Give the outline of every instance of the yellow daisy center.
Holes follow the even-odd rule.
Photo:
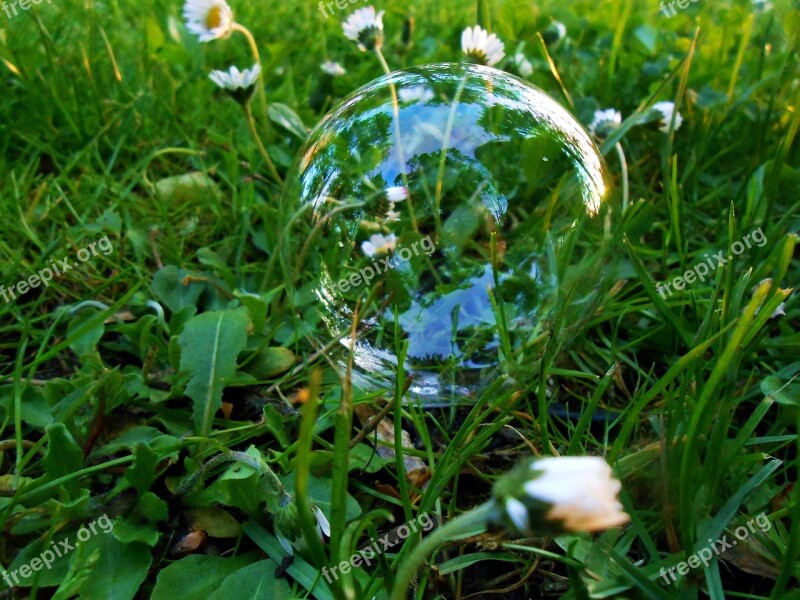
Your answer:
[[[206,26],[211,30],[218,28],[222,23],[222,12],[221,7],[215,6],[208,13],[206,19]]]

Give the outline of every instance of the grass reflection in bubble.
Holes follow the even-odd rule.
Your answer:
[[[400,71],[366,85],[347,98],[318,125],[300,153],[288,178],[283,213],[291,215],[281,251],[287,286],[305,334],[321,349],[335,339],[341,340],[330,353],[341,366],[353,350],[354,382],[365,388],[393,386],[399,353],[405,350],[405,371],[414,377],[408,393],[428,405],[467,401],[491,380],[502,374],[519,383],[531,378],[556,320],[559,324],[558,345],[574,337],[593,314],[612,280],[617,237],[617,207],[601,155],[587,133],[562,106],[530,84],[493,68],[463,64],[439,64]]]

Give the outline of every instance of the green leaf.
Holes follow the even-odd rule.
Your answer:
[[[47,453],[43,460],[46,474],[52,480],[79,471],[83,466],[83,452],[63,423],[58,423],[48,426],[46,430],[49,442]],[[78,495],[81,488],[79,479],[73,479],[62,484],[64,488],[68,490],[72,496]]]
[[[152,561],[150,550],[146,545],[139,543],[122,543],[111,535],[98,534],[92,537],[86,544],[90,550],[99,550],[99,558],[95,563],[91,577],[87,578],[80,588],[80,599],[85,600],[129,600],[135,597],[141,583],[145,580]]]
[[[271,103],[268,109],[270,119],[275,123],[279,125],[304,142],[308,134],[308,130],[299,116],[289,107],[280,103]]]
[[[188,307],[196,309],[198,300],[205,287],[202,283],[194,282],[184,285],[183,280],[192,273],[186,270],[170,265],[158,271],[153,277],[152,288],[157,298],[169,308],[173,313]]]
[[[225,578],[220,587],[210,596],[208,600],[227,600],[233,598],[240,600],[270,600],[287,599],[291,597],[291,591],[287,582],[283,579],[275,576],[277,564],[270,560],[263,560],[249,565]]]
[[[186,174],[164,178],[155,183],[156,192],[160,199],[167,202],[181,205],[186,204],[199,204],[207,202],[209,195],[217,196],[219,191],[213,179],[203,172],[192,172]]]
[[[250,556],[240,556],[233,558],[223,558],[214,556],[198,555],[190,555],[168,566],[160,572],[150,600],[174,600],[178,597],[182,600],[205,600],[220,587],[227,577],[243,568],[253,560]]]
[[[145,444],[141,443],[135,447],[133,464],[126,471],[124,477],[137,491],[141,493],[148,490],[155,477],[155,473],[159,460],[158,455]]]
[[[269,347],[263,349],[251,360],[247,364],[243,370],[244,370],[258,379],[269,379],[286,371],[295,363],[296,358],[294,353],[290,349],[279,347]]]
[[[223,390],[226,381],[236,376],[236,362],[239,354],[246,345],[248,328],[251,324],[245,308],[233,310],[207,312],[192,318],[185,326],[179,340],[181,351],[180,370],[191,375],[185,394],[194,401],[193,418],[197,435],[206,437],[210,433],[215,413],[221,408]]]
[[[205,532],[210,536],[216,538],[237,538],[241,533],[241,526],[231,514],[217,507],[204,507],[186,511],[187,516],[191,519],[193,529],[199,529]]]

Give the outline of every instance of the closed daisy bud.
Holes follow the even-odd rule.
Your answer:
[[[186,0],[183,9],[183,14],[189,31],[198,37],[201,42],[207,42],[225,37],[231,32],[234,23],[232,10],[225,0]]]
[[[396,202],[406,200],[409,196],[408,188],[401,186],[394,186],[386,189],[386,193],[387,197],[390,202]]]
[[[415,29],[415,19],[413,15],[411,15],[406,18],[404,22],[402,35],[401,39],[405,50],[410,50],[413,46],[414,42],[413,38]]]
[[[669,132],[674,112],[675,115],[675,121],[674,130],[677,131],[682,124],[683,120],[681,113],[677,111],[674,102],[663,101],[657,103],[652,106],[652,111],[658,113],[661,117],[659,126],[659,130],[665,133]]]
[[[599,138],[605,137],[614,129],[620,126],[622,119],[621,113],[614,109],[607,109],[602,111],[595,111],[592,122],[589,126],[589,131],[592,136]]]
[[[352,13],[343,24],[343,30],[346,37],[351,40],[356,42],[361,51],[380,49],[383,42],[383,27],[382,18],[385,11],[376,12],[373,6],[359,9]]]
[[[616,497],[622,485],[613,476],[610,468],[601,457],[561,457],[535,460],[523,463],[497,482],[493,494],[497,508],[492,519],[492,525],[504,527],[517,535],[550,534],[575,531],[593,532],[622,525],[630,520]]]
[[[345,75],[347,71],[337,62],[327,61],[322,63],[320,69],[326,74],[332,77],[337,77]]]
[[[235,66],[230,67],[228,71],[213,70],[208,77],[218,86],[222,89],[230,93],[238,102],[243,103],[249,100],[254,90],[254,85],[261,73],[261,68],[259,64],[255,64],[252,68],[241,71]]]
[[[495,34],[490,34],[485,30],[479,26],[465,29],[462,33],[461,45],[463,54],[469,59],[480,64],[489,66],[493,66],[502,60],[505,56],[504,49],[504,45]]]
[[[303,549],[307,546],[302,536],[298,510],[293,495],[286,494],[280,500],[278,509],[275,514],[274,524],[275,534],[279,542],[289,555],[294,555],[294,548]],[[320,540],[324,541],[323,535],[330,537],[331,530],[329,521],[320,508],[312,503],[311,508],[317,522],[317,533]]]
[[[567,32],[566,27],[562,22],[555,21],[542,32],[542,36],[545,42],[549,46],[557,46],[565,39]]]

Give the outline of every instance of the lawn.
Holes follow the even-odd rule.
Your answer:
[[[470,0],[384,2],[187,1],[6,0],[0,4],[0,399],[0,598],[187,599],[703,598],[800,599],[800,308],[793,290],[800,276],[796,245],[800,228],[800,1]]]

